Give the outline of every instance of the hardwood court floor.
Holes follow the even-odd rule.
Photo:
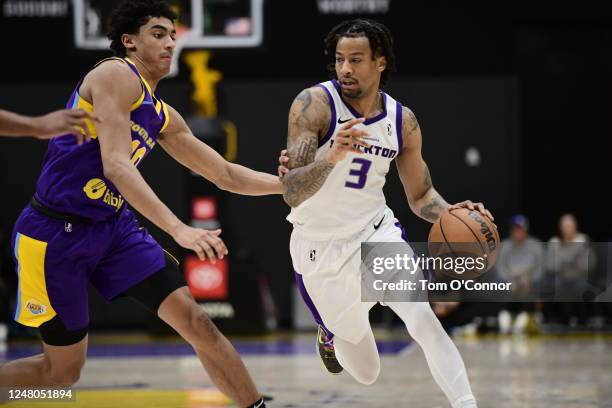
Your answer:
[[[612,337],[587,335],[567,337],[516,338],[508,337],[460,338],[455,340],[464,358],[480,408],[579,408],[612,407]],[[324,372],[315,354],[312,336],[297,335],[283,340],[268,339],[253,341],[235,340],[236,345],[262,392],[273,397],[268,407],[329,407],[376,408],[380,407],[445,408],[449,405],[431,377],[421,350],[404,340],[382,341],[381,374],[377,382],[370,386],[360,385],[347,374],[332,376]],[[121,346],[105,344],[93,345],[84,372],[76,389],[77,403],[10,403],[6,407],[86,407],[90,408],[113,407],[149,407],[208,408],[231,405],[214,387],[189,349],[181,343],[143,344],[135,343]],[[30,353],[28,349],[12,347],[4,358],[11,358]]]

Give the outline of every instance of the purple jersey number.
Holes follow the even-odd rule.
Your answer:
[[[351,169],[349,173],[350,176],[357,176],[358,178],[356,182],[347,181],[344,186],[346,187],[358,189],[362,189],[365,185],[367,177],[367,174],[372,163],[372,162],[366,159],[360,158],[354,158],[352,162],[354,164],[356,164],[360,167]]]

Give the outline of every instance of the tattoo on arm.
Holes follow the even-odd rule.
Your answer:
[[[288,154],[290,159],[288,165],[290,172],[283,177],[284,192],[283,196],[285,200],[291,207],[295,207],[316,193],[321,187],[334,166],[324,159],[314,160],[318,146],[318,136],[326,126],[329,120],[329,102],[326,97],[307,88],[297,96],[291,109],[289,118]],[[312,103],[314,98],[317,103]]]
[[[402,109],[402,127],[403,133],[407,136],[418,130],[420,126],[415,114],[409,108],[404,106]]]
[[[284,177],[291,175],[290,179],[284,182],[285,189],[283,195],[285,201],[292,207],[296,207],[304,201],[312,196],[321,188],[334,166],[325,160],[318,160],[306,166],[292,170]]]
[[[441,196],[441,195],[434,190],[430,172],[426,164],[425,163],[423,187],[426,192],[424,196],[425,204],[419,209],[419,215],[423,218],[433,223],[437,221],[442,213],[447,209],[449,205]]]
[[[419,124],[415,115],[411,110],[408,110],[409,119],[408,123],[410,132],[414,132],[415,130],[419,128]]]
[[[311,137],[309,138],[305,138],[298,144],[294,150],[296,155],[290,153],[294,158],[292,167],[302,167],[307,164],[312,163],[314,160],[317,148],[317,142],[318,141]]]
[[[420,216],[425,219],[433,223],[437,221],[443,211],[445,211],[448,205],[442,197],[437,193],[430,201],[429,203],[423,206],[420,210]]]
[[[430,172],[426,164],[425,167],[425,176],[424,185],[426,190],[432,187],[432,181]]]
[[[301,111],[302,113],[306,112],[309,107],[310,106],[312,101],[312,97],[311,93],[309,89],[304,89],[296,98],[296,100],[302,102],[302,107]]]

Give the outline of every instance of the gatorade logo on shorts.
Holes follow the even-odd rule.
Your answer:
[[[47,306],[46,306],[35,300],[32,299],[27,301],[25,307],[31,314],[36,315],[41,315],[46,313],[47,311]]]

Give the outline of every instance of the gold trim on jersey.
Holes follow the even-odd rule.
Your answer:
[[[145,95],[144,87],[142,87],[142,91],[140,97],[130,106],[130,111],[133,111],[139,107],[142,103],[144,101]],[[127,63],[124,59],[117,57],[109,57],[98,62],[94,67],[94,68],[106,61],[113,60],[119,61],[127,65]],[[83,99],[84,102],[90,106],[93,113],[93,105],[89,102]],[[139,79],[143,82],[142,75],[138,74]],[[78,90],[76,95],[79,95],[79,98],[82,99],[78,93]],[[130,63],[134,64],[130,60]],[[148,84],[147,87],[148,90]]]
[[[77,108],[80,108],[88,112],[93,113],[93,104],[81,97],[79,93],[77,91],[77,95],[79,99],[77,104]],[[133,111],[140,107],[144,99],[145,95],[144,88],[139,98],[131,105],[130,110],[131,111]]]
[[[168,112],[168,107],[161,99],[157,99],[154,95],[149,84],[136,69],[140,81],[142,86],[142,91],[138,99],[130,106],[130,112],[131,112],[139,108],[142,104],[146,95],[145,89],[148,90],[154,103],[154,107],[158,116],[163,110],[164,118],[164,122],[160,131],[160,133],[168,126],[170,118]],[[94,113],[94,105],[90,102],[86,100],[79,94],[78,88],[76,92],[77,102],[75,107],[90,113]],[[130,64],[136,67],[134,63],[128,58],[109,57],[98,62],[94,67],[94,68],[106,61],[113,60],[120,61],[125,64]],[[91,120],[87,119],[85,121],[92,139],[97,139],[97,134],[94,123]],[[79,132],[85,134],[84,129]]]
[[[168,125],[170,120],[170,116],[168,112],[168,108],[167,104],[162,102],[162,104],[164,115],[164,123],[160,131],[161,134],[164,131]]]
[[[150,95],[154,102],[154,106],[158,115],[160,114],[162,108],[162,104],[161,101],[156,98],[153,91],[151,87],[143,76],[138,72],[138,74],[142,82],[145,86],[149,92]],[[127,57],[124,59],[135,67],[137,68],[134,62],[132,61]]]

